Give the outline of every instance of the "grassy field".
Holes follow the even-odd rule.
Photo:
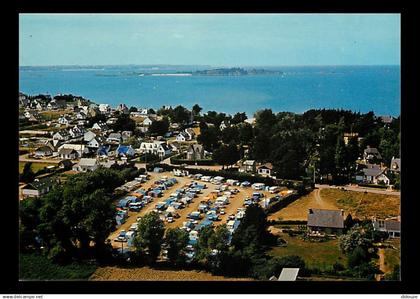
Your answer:
[[[40,163],[36,162],[32,163],[32,169],[34,173],[35,173],[40,170],[47,166],[54,165],[58,165],[56,164],[47,163],[39,162]],[[19,173],[21,174],[23,171],[24,165],[28,162],[19,162]]]
[[[387,248],[385,250],[385,265],[386,269],[390,272],[392,272],[394,268],[394,266],[399,265],[400,265],[400,239],[396,238],[397,239],[393,239],[389,242],[397,249]]]
[[[283,233],[279,236],[287,242],[287,247],[275,247],[268,253],[271,255],[280,257],[288,255],[297,255],[304,259],[308,268],[317,268],[321,270],[330,270],[335,262],[338,262],[345,266],[347,263],[346,256],[340,252],[338,245],[338,240],[332,240],[324,242],[313,242],[305,241],[297,237],[291,237]]]
[[[248,281],[253,279],[235,278],[229,278],[221,276],[215,276],[209,273],[200,271],[172,270],[162,270],[152,269],[147,267],[133,268],[105,267],[101,267],[96,270],[94,274],[90,278],[90,280],[115,280],[138,281],[150,280],[163,281],[167,280],[172,281],[206,281],[225,280],[234,281],[243,280]]]
[[[47,257],[35,254],[20,254],[20,261],[19,278],[22,280],[87,280],[97,268],[95,265],[79,264],[72,264],[64,266],[53,264]]]
[[[380,194],[338,190],[334,189],[322,189],[320,194],[322,199],[327,201],[331,201],[335,200],[338,208],[343,209],[347,213],[351,213],[352,217],[365,218],[369,218],[373,216],[382,217],[398,216],[400,213],[400,196]]]
[[[308,194],[303,196],[286,207],[268,216],[268,220],[307,220],[307,214],[309,208],[332,209],[336,209],[338,208],[336,204],[335,199],[331,198],[326,199],[322,198],[322,200],[316,200],[320,190],[316,189]]]
[[[364,218],[370,218],[371,216],[384,217],[395,216],[399,215],[400,207],[400,196],[371,193],[367,193],[351,191],[347,191],[336,189],[316,189],[310,193],[300,198],[286,207],[268,216],[269,220],[307,220],[307,212],[309,208],[332,209],[343,209],[347,215],[350,212],[353,217]]]

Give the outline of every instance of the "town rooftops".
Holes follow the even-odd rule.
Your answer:
[[[308,218],[307,225],[310,226],[315,227],[338,228],[344,228],[344,214],[342,210],[336,210],[316,209],[308,209]]]
[[[247,165],[252,166],[255,164],[255,160],[245,160],[243,163],[243,165]]]

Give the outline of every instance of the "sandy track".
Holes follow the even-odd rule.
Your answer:
[[[178,270],[174,271],[168,270],[161,270],[151,269],[147,267],[135,268],[102,267],[96,270],[88,280],[102,280],[133,281],[204,281],[225,280],[234,281],[250,281],[250,278],[229,278],[221,276],[214,276],[209,273],[200,271],[193,271]]]

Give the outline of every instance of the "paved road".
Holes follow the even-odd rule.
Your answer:
[[[392,195],[400,196],[400,192],[398,191],[394,191],[378,189],[365,187],[355,186],[348,186],[350,185],[342,186],[334,186],[317,184],[316,183],[315,187],[321,189],[327,188],[336,189],[344,188],[345,190],[359,192],[365,192],[381,194]]]

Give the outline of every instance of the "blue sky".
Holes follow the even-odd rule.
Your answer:
[[[400,64],[400,14],[395,14],[21,14],[19,20],[19,65],[94,65],[131,64],[198,64],[232,66],[263,65],[389,65]]]

